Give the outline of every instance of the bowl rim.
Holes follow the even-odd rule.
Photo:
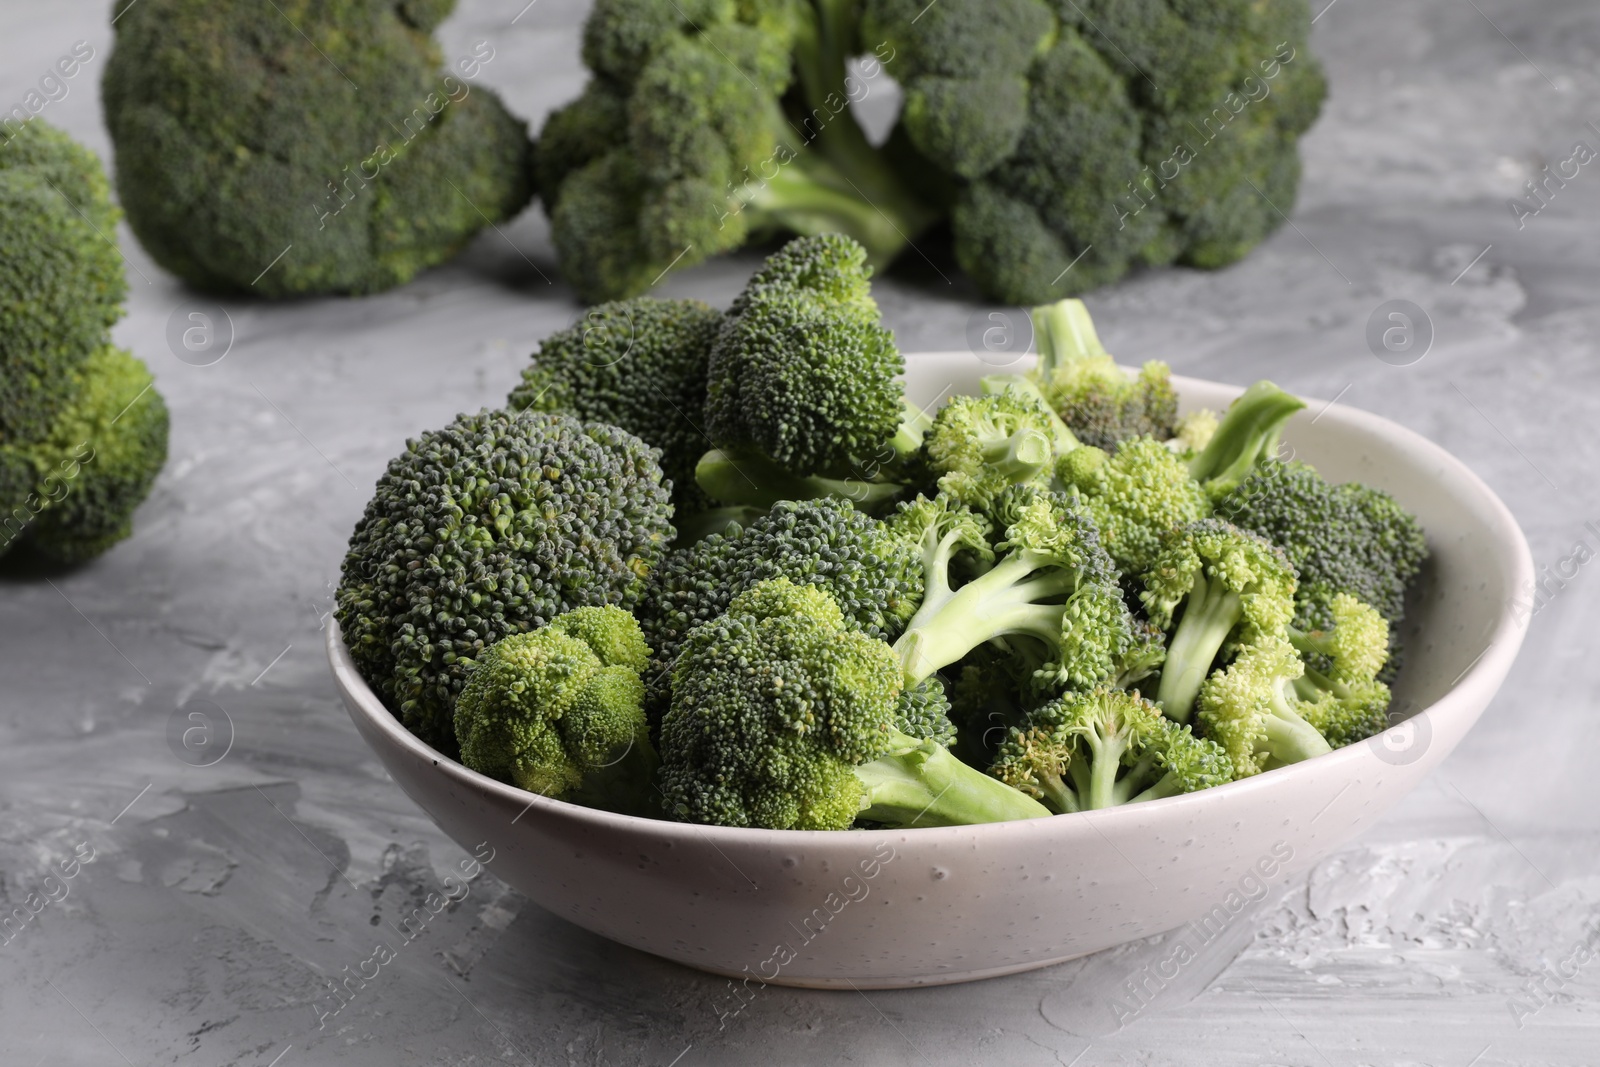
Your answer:
[[[405,728],[362,678],[344,642],[338,620],[330,616],[326,642],[331,670],[353,716],[356,712],[408,756],[428,762],[456,783],[523,808],[517,819],[531,811],[612,832],[625,831],[658,838],[679,837],[689,832],[708,836],[712,843],[772,844],[776,841],[841,841],[840,831],[728,827],[614,813],[554,799],[490,778],[439,752]],[[848,840],[866,842],[894,839],[913,832],[926,843],[952,842],[979,829],[987,835],[1059,833],[1069,827],[1110,828],[1135,825],[1159,810],[1177,814],[1200,805],[1222,803],[1285,788],[1311,764],[1331,772],[1346,763],[1344,779],[1354,781],[1353,766],[1363,758],[1366,744],[1352,744],[1305,761],[1197,792],[1100,810],[974,826],[852,830]],[[1495,539],[1496,555],[1510,568],[1510,589],[1520,589],[1535,578],[1531,552],[1516,519],[1494,491],[1457,457],[1423,435],[1374,413],[1302,395],[1307,407],[1320,406],[1318,419],[1328,417],[1431,458],[1462,478],[1480,498],[1500,536]],[[1375,737],[1381,737],[1418,719],[1435,720],[1466,713],[1469,694],[1479,683],[1505,677],[1527,631],[1508,597],[1501,607],[1485,649],[1437,699]],[[1172,380],[1181,398],[1186,385],[1242,392],[1243,387],[1173,374]],[[907,354],[907,358],[970,357],[970,353],[949,351]]]

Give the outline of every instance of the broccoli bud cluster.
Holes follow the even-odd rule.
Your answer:
[[[122,316],[126,282],[114,231],[120,217],[98,159],[63,133],[35,118],[11,137],[0,154],[0,382],[0,555],[25,540],[39,552],[68,563],[93,558],[130,534],[133,512],[146,496],[167,455],[168,412],[144,363],[110,343],[110,327]]]

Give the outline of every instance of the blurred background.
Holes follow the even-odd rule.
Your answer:
[[[415,907],[464,856],[389,781],[338,705],[322,647],[343,547],[379,472],[410,434],[503,399],[539,339],[581,317],[538,206],[477,236],[460,257],[380,296],[265,302],[200,295],[157,267],[123,226],[129,309],[112,336],[148,363],[172,413],[170,458],[126,543],[82,568],[55,567],[21,552],[0,561],[0,878],[10,908],[69,856],[84,860],[68,894],[0,947],[0,1059],[7,1063],[434,1064],[950,1063],[1591,1065],[1600,1046],[1600,964],[1529,989],[1593,936],[1600,883],[1596,630],[1600,580],[1572,560],[1578,541],[1600,550],[1596,417],[1600,412],[1600,176],[1586,165],[1533,216],[1510,207],[1542,169],[1600,142],[1600,9],[1579,0],[1317,0],[1312,46],[1332,85],[1321,119],[1301,143],[1306,175],[1291,220],[1242,262],[1219,272],[1155,269],[1085,295],[1107,348],[1127,363],[1163,358],[1179,374],[1245,383],[1267,375],[1290,391],[1367,409],[1408,426],[1462,457],[1518,515],[1539,567],[1563,567],[1498,700],[1442,770],[1364,838],[1258,901],[1243,922],[1122,1026],[1076,1008],[1085,989],[1124,985],[1165,954],[1158,938],[1031,974],[938,990],[836,994],[768,988],[731,1019],[728,982],[618,947],[540,911],[489,875],[321,1030],[311,1005],[331,978],[369,957],[369,930]],[[569,0],[464,0],[436,34],[447,58],[493,44],[481,76],[534,130],[587,79],[576,50],[587,5]],[[20,100],[80,40],[95,53],[42,116],[113,162],[99,95],[113,11],[99,0],[0,9],[0,101]],[[906,352],[969,348],[975,329],[1025,321],[1021,312],[985,302],[936,241],[880,278],[873,291]],[[756,248],[670,276],[656,292],[726,305],[761,258]],[[1399,352],[1368,340],[1391,301],[1407,301],[1416,343]],[[885,81],[861,105],[869,128],[887,125],[898,99]],[[203,352],[175,341],[198,311],[217,325]],[[183,741],[201,713],[209,749]]]

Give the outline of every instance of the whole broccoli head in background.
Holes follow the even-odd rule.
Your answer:
[[[125,283],[122,261],[114,239],[120,214],[110,200],[108,183],[96,157],[66,135],[36,119],[19,128],[7,127],[0,153],[0,357],[0,555],[25,539],[40,553],[70,564],[87,560],[129,535],[133,512],[144,499],[167,456],[168,414],[146,367],[130,354],[110,345],[109,328],[121,317]]]
[[[413,733],[448,755],[457,750],[451,714],[467,676],[481,652],[510,634],[536,629],[575,607],[612,605],[632,609],[673,537],[670,504],[655,450],[621,429],[553,414],[484,411],[410,441],[405,452],[391,461],[352,536],[337,594],[336,614],[347,646],[364,677]]]
[[[470,79],[494,54],[483,48],[447,67],[429,34],[455,5],[447,0],[291,0],[259,5],[186,0],[144,0],[125,9],[114,25],[118,38],[101,86],[107,124],[116,149],[118,189],[131,227],[157,263],[197,286],[280,297],[320,293],[369,293],[405,282],[420,270],[448,259],[482,226],[514,216],[530,200],[529,145],[524,125],[507,113],[496,96]]]
[[[1212,268],[1236,261],[1263,239],[1292,207],[1299,175],[1297,140],[1316,117],[1326,88],[1323,73],[1306,48],[1310,12],[1303,0],[951,0],[929,7],[921,0],[865,0],[862,41],[886,41],[896,52],[893,70],[906,88],[906,101],[896,139],[908,171],[937,171],[948,178],[957,259],[991,297],[1015,303],[1040,303],[1113,281],[1137,265],[1175,263]]]

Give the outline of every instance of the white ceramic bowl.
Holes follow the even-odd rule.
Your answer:
[[[1425,438],[1371,414],[1314,401],[1290,423],[1285,440],[1332,481],[1359,480],[1391,492],[1425,524],[1433,554],[1407,621],[1409,655],[1396,691],[1396,707],[1414,710],[1409,720],[1366,743],[1204,792],[1104,811],[986,826],[895,831],[807,832],[704,827],[609,814],[537,796],[482,776],[435,752],[404,729],[359,677],[335,629],[329,633],[333,673],[356,727],[402,789],[465,849],[490,843],[495,873],[541,906],[607,938],[701,969],[751,980],[798,986],[884,988],[959,982],[1046,966],[1212,915],[1223,922],[1258,885],[1292,876],[1361,832],[1446,757],[1480,715],[1505,677],[1524,636],[1513,595],[1534,577],[1529,551],[1515,521],[1495,495],[1461,463]],[[911,356],[906,385],[914,401],[929,402],[942,391],[972,392],[989,368],[967,352]],[[1177,377],[1184,407],[1223,408],[1239,388]]]

